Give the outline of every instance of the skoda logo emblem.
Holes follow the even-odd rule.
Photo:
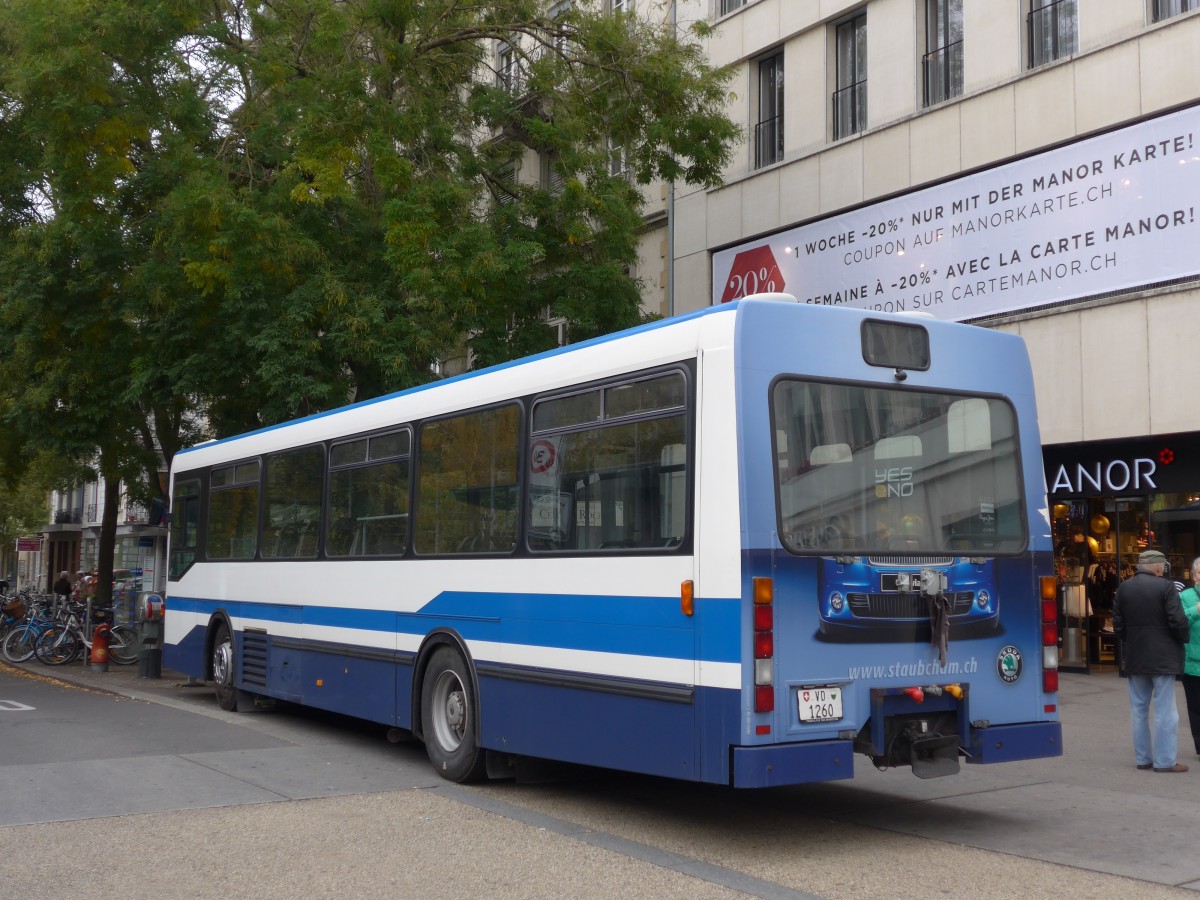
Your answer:
[[[1023,665],[1021,652],[1015,646],[1007,645],[999,653],[997,659],[997,672],[1000,678],[1006,683],[1012,684],[1018,680],[1021,674]]]

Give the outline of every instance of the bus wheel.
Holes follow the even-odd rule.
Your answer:
[[[234,645],[228,627],[224,622],[219,622],[216,627],[212,653],[212,669],[216,698],[221,708],[228,711],[237,711],[236,664]]]
[[[460,783],[479,779],[485,773],[486,759],[475,738],[479,709],[472,687],[466,663],[460,653],[448,646],[443,646],[434,651],[423,680],[421,696],[421,716],[424,740],[429,758],[440,775],[448,780]]]

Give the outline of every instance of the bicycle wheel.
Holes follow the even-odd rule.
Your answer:
[[[17,626],[5,636],[2,646],[3,657],[10,662],[17,663],[28,661],[34,656],[36,642],[42,631],[29,624]]]
[[[128,625],[116,625],[110,631],[108,641],[109,658],[113,662],[120,665],[129,665],[138,661],[138,637],[136,629]]]
[[[82,642],[72,629],[59,625],[53,625],[44,632],[38,639],[35,646],[35,656],[42,662],[48,665],[62,665],[74,661],[79,655],[82,648]]]

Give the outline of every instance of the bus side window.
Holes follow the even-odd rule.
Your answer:
[[[671,549],[681,546],[688,530],[688,445],[686,439],[686,380],[682,372],[672,371],[583,392],[537,401],[533,411],[533,437],[526,481],[527,538],[530,551],[587,551]]]
[[[298,558],[315,557],[317,549],[316,532],[321,517],[322,489],[324,478],[324,449],[317,445],[270,455],[266,459],[265,506],[261,551],[263,558]]]
[[[660,542],[667,547],[678,546],[682,541],[686,526],[686,470],[687,448],[685,443],[672,443],[664,446],[660,454],[659,497],[661,505],[660,517]]]
[[[486,553],[509,553],[515,548],[517,535],[517,487],[521,412],[516,404],[510,404],[423,423],[419,438],[414,535],[414,551],[423,555]]]
[[[257,460],[215,469],[210,473],[210,485],[205,543],[207,558],[212,559],[251,559],[255,555],[258,539],[258,520],[260,489],[260,464]]]
[[[169,570],[169,577],[173,579],[180,577],[191,565],[195,560],[199,543],[200,481],[197,478],[176,483],[173,499]]]
[[[329,484],[329,518],[325,538],[325,554],[330,557],[396,556],[404,554],[407,545],[409,512],[408,508],[411,432],[407,429],[336,444],[331,448]]]

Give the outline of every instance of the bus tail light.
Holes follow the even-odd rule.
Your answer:
[[[1043,689],[1044,693],[1057,693],[1059,684],[1058,628],[1057,591],[1056,579],[1052,576],[1045,576],[1040,579],[1040,593],[1041,605]]]
[[[775,696],[773,672],[774,643],[773,628],[773,582],[771,578],[755,577],[753,581],[754,669],[754,712],[773,712],[775,703]]]

